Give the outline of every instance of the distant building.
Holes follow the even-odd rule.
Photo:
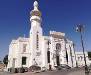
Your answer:
[[[81,67],[85,65],[83,52],[76,52],[76,59],[78,67]],[[91,62],[88,57],[88,52],[85,52],[86,64],[89,66],[91,63]]]
[[[11,44],[9,46],[8,64],[7,68],[9,69],[12,68],[17,68],[26,67],[28,68],[32,66],[33,65],[39,66],[42,69],[44,67],[47,69],[49,69],[50,64],[52,69],[56,69],[56,66],[59,66],[61,64],[65,64],[71,67],[76,67],[76,60],[77,59],[77,61],[79,61],[77,58],[79,55],[78,54],[80,53],[76,53],[76,55],[75,57],[75,55],[74,46],[72,41],[65,37],[65,33],[53,31],[50,31],[50,35],[49,36],[45,36],[43,35],[43,31],[41,25],[42,20],[41,15],[42,17],[41,13],[38,8],[38,3],[36,0],[34,3],[34,8],[30,13],[30,20],[31,24],[30,35],[28,38],[22,37],[17,38],[19,39],[13,40],[12,40]],[[81,62],[77,63],[80,64],[80,63]],[[84,63],[83,61],[82,63]]]

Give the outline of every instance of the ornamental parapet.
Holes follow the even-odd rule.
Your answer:
[[[54,37],[55,38],[64,38],[65,37],[65,33],[53,31],[50,31],[50,36]]]

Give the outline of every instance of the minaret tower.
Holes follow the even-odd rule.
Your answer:
[[[30,13],[31,16],[30,17],[31,26],[30,35],[30,43],[31,49],[30,47],[31,51],[31,55],[32,63],[33,66],[35,61],[37,65],[38,64],[40,63],[39,60],[40,58],[41,60],[40,56],[41,58],[41,45],[42,31],[41,24],[42,20],[41,17],[41,13],[38,8],[38,3],[36,0],[33,5],[34,7],[34,8]]]
[[[38,3],[39,2],[35,1],[33,7],[34,5],[34,9],[30,12],[31,17],[30,15],[31,28],[30,32],[30,36],[31,38],[32,34],[34,34],[38,33],[42,35],[42,31],[41,24],[42,20],[41,17],[41,13],[38,9]]]

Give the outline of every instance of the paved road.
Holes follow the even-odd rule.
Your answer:
[[[17,74],[12,74],[15,75],[67,75],[67,72],[65,71],[49,71],[45,72],[35,73],[27,73],[29,72],[25,73],[19,74],[21,73]]]
[[[45,72],[35,73],[30,72],[22,73],[18,73],[12,74],[5,72],[0,72],[0,75],[67,75],[68,72],[66,71],[49,71]]]
[[[54,71],[50,71],[37,73],[33,73],[29,72],[25,73],[20,73],[12,74],[5,72],[6,73],[0,72],[0,75],[85,75],[84,70],[80,69],[76,69],[74,70],[73,68],[72,70],[64,71],[66,70]],[[91,75],[91,73],[88,74]]]
[[[11,73],[7,72],[0,72],[0,75],[13,75]]]

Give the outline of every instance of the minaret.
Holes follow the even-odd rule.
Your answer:
[[[41,45],[42,31],[41,24],[42,20],[41,17],[41,13],[38,8],[38,3],[36,0],[33,5],[34,7],[34,8],[30,13],[30,20],[31,24],[30,37],[30,43],[31,49],[30,47],[31,51],[32,56],[31,54],[32,60],[32,65],[34,65],[35,60],[37,64],[39,63],[37,59],[38,58],[39,59],[41,55]],[[37,56],[37,54],[38,54],[38,55]]]
[[[41,17],[41,13],[38,9],[38,3],[39,2],[35,1],[33,7],[34,5],[34,9],[30,12],[30,19],[31,25],[30,36],[31,38],[31,34],[35,34],[38,33],[42,35],[42,31],[41,24],[42,20]]]
[[[33,32],[32,28],[33,29],[34,28],[38,28],[34,31],[39,31],[39,26],[41,29],[41,24],[42,20],[41,17],[41,13],[38,9],[38,3],[39,2],[35,1],[33,7],[34,5],[34,9],[30,12],[30,19],[31,25],[30,36],[32,31]]]

